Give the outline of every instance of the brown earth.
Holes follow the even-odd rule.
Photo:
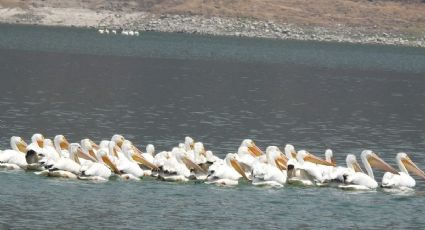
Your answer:
[[[33,8],[42,7],[67,8],[85,8],[95,10],[109,10],[119,12],[132,12],[143,11],[158,14],[202,15],[208,17],[213,16],[247,18],[288,23],[304,27],[322,26],[330,29],[343,26],[354,28],[362,28],[366,30],[419,35],[423,35],[425,31],[425,0],[309,0],[123,0],[117,1],[107,0],[0,0],[0,6],[5,7]]]

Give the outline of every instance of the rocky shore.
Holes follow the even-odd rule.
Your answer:
[[[18,8],[0,8],[0,23],[45,25],[48,26],[68,26],[98,28],[120,29],[144,31],[173,32],[210,35],[249,37],[314,41],[325,41],[370,44],[381,44],[420,47],[425,47],[425,36],[420,35],[416,36],[411,35],[380,32],[379,29],[373,30],[362,28],[352,28],[341,25],[331,29],[322,27],[300,26],[292,24],[277,22],[269,20],[265,21],[248,18],[208,17],[196,15],[192,15],[154,14],[146,12],[131,12],[127,13],[104,10],[96,10],[72,8],[61,8],[43,7],[31,8],[26,9]]]

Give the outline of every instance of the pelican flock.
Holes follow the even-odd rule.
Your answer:
[[[144,177],[149,177],[164,181],[185,182],[195,180],[210,184],[225,186],[235,186],[240,183],[251,184],[255,186],[282,187],[289,185],[304,186],[333,186],[340,189],[361,190],[374,190],[378,187],[403,190],[415,187],[416,181],[409,173],[425,180],[425,174],[410,158],[406,153],[398,153],[395,158],[399,171],[395,169],[371,150],[363,150],[359,156],[364,167],[364,171],[353,154],[347,154],[345,166],[337,165],[331,149],[326,150],[324,159],[304,149],[296,151],[294,145],[286,144],[283,152],[276,146],[268,146],[264,153],[250,138],[242,141],[236,152],[229,153],[222,159],[206,148],[202,142],[196,142],[192,137],[185,137],[184,142],[177,145],[169,151],[162,151],[155,154],[155,147],[151,144],[147,145],[144,152],[129,140],[118,134],[113,135],[110,140],[102,140],[98,144],[87,138],[83,139],[77,143],[71,143],[62,135],[56,135],[53,140],[46,138],[39,132],[31,136],[31,141],[28,145],[20,136],[11,136],[10,141],[10,149],[0,151],[0,167],[9,170],[26,170],[41,176],[57,177],[80,180],[107,181],[113,178],[137,181]],[[381,170],[384,174],[380,184],[375,178],[373,169]]]
[[[118,29],[120,30],[104,28],[101,28],[96,31],[100,34],[104,34],[108,35],[109,34],[116,35],[118,34],[126,36],[139,36],[140,34],[140,32],[136,30]]]

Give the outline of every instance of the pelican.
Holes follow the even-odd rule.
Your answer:
[[[348,173],[344,175],[344,181],[347,185],[341,185],[338,187],[345,189],[368,190],[377,188],[378,184],[375,180],[373,171],[371,167],[375,167],[382,170],[386,172],[391,172],[397,175],[397,171],[389,165],[373,152],[370,150],[364,150],[361,154],[361,159],[365,167],[367,174],[362,172]]]
[[[10,145],[12,149],[8,149],[0,152],[0,167],[3,167],[9,169],[15,169],[26,168],[27,164],[25,156],[27,145],[24,140],[20,137],[16,136],[12,136],[10,140]]]
[[[246,140],[243,140],[240,146],[240,147],[244,147],[244,146],[248,148],[249,152],[253,155],[258,157],[259,156],[264,155],[264,152],[255,144],[253,140],[249,139],[244,139]]]
[[[322,177],[322,182],[328,182],[331,180],[336,178],[332,178],[333,174],[333,173],[336,169],[336,166],[322,165],[318,164],[320,165],[317,165],[318,169],[321,171]],[[335,159],[333,155],[333,151],[330,149],[326,149],[325,152],[325,161],[331,164],[337,165]]]
[[[303,185],[314,185],[316,182],[323,183],[323,179],[321,171],[317,165],[318,164],[323,165],[334,166],[334,164],[328,162],[304,150],[297,151],[297,163],[293,163],[293,161],[288,161],[288,167],[287,165],[288,173],[287,171],[288,177],[288,183],[300,183]]]
[[[261,156],[264,155],[263,151],[257,147],[255,143],[250,139],[246,139],[244,140],[243,140],[238,150],[239,160],[242,166],[245,170],[250,172],[252,169],[253,163],[257,160],[256,158]]]
[[[133,36],[134,35],[134,31],[130,30],[128,33],[128,35]]]
[[[146,152],[141,154],[143,155],[142,156],[148,161],[153,163],[154,159],[155,152],[155,148],[154,145],[150,144],[149,143],[146,147]]]
[[[42,148],[44,147],[44,139],[45,139],[43,135],[39,133],[36,133],[32,135],[31,140],[32,141],[27,147],[26,151],[32,150],[38,153],[42,152]]]
[[[122,30],[121,34],[123,35],[127,35],[125,36],[129,35],[129,32],[126,30]]]
[[[166,161],[172,157],[173,157],[171,153],[172,152],[166,151],[162,151],[155,155],[153,163],[158,168],[162,168],[165,162]]]
[[[357,172],[363,172],[363,171],[358,163],[356,159],[356,156],[352,154],[348,154],[346,157],[346,167],[340,167],[342,166],[334,167],[328,166],[326,167],[331,167],[331,170],[330,170],[323,172],[323,178],[325,182],[340,182],[340,183],[344,182],[344,175],[346,175]]]
[[[292,159],[296,159],[297,153],[295,150],[294,146],[290,144],[286,144],[284,149],[285,155],[288,159],[288,160]]]
[[[73,179],[77,179],[77,175],[79,175],[82,167],[78,156],[84,156],[81,147],[78,143],[69,144],[69,158],[61,158],[55,161],[51,159],[41,159],[41,161],[47,161],[44,163],[46,170],[42,172],[36,174],[48,176],[68,178]]]
[[[386,172],[383,177],[382,182],[382,187],[387,188],[398,188],[402,189],[407,188],[411,188],[415,187],[416,183],[413,177],[409,176],[409,171],[425,180],[425,173],[410,159],[406,153],[402,152],[397,154],[396,161],[400,171],[397,175],[390,172]]]
[[[139,158],[136,157],[137,154],[135,149],[131,142],[127,140],[126,139],[122,145],[122,153],[118,152],[116,148],[112,151],[110,147],[110,151],[114,152],[116,157],[118,158],[117,165],[117,169],[118,167],[119,171],[127,174],[130,174],[136,177],[143,177],[145,174],[141,167],[140,168],[138,164],[139,163],[134,160]],[[112,148],[115,146],[115,142],[111,142],[110,145]]]
[[[98,31],[101,35],[102,34],[106,31],[103,29],[98,29]]]
[[[168,181],[188,181],[191,176],[191,170],[196,171],[203,172],[204,170],[197,165],[191,160],[189,158],[186,152],[180,148],[174,147],[171,152],[170,157],[166,159],[162,167],[162,171],[160,173],[159,178]]]
[[[282,187],[286,183],[287,177],[286,167],[288,159],[279,149],[278,147],[274,146],[269,146],[266,150],[266,164],[258,160],[254,163],[252,171],[252,178],[253,176],[252,184],[259,186],[265,186]]]
[[[185,139],[184,143],[185,149],[185,151],[188,151],[193,150],[194,146],[194,142],[193,138],[192,138],[188,136],[186,136]]]
[[[112,31],[112,32],[114,35],[118,33],[117,32],[114,28]]]
[[[56,150],[60,155],[60,156],[65,158],[69,158],[69,153],[68,149],[69,147],[69,143],[66,138],[62,135],[56,135],[54,138],[54,146]]]
[[[121,148],[122,145],[125,140],[125,139],[122,135],[118,134],[116,134],[112,136],[111,141],[116,143],[119,148]]]
[[[107,34],[109,34],[109,31],[106,27],[105,32]]]
[[[57,152],[55,148],[52,140],[47,138],[45,139],[44,140],[43,147],[41,153],[38,154],[42,156],[42,157],[46,156],[47,158],[55,160],[55,161],[61,158],[60,153]]]
[[[81,172],[83,176],[79,176],[79,179],[92,180],[107,180],[112,176],[112,172],[113,172],[119,175],[121,173],[108,155],[107,151],[104,149],[99,149],[101,150],[97,151],[96,155],[98,162],[93,162],[93,164],[85,170]]]
[[[135,36],[139,36],[139,31],[135,31],[134,34]]]
[[[146,176],[150,176],[152,174],[152,170],[157,170],[158,168],[154,163],[153,161],[151,162],[146,159],[141,151],[130,142],[131,141],[125,140],[122,145],[122,149],[124,153],[127,153],[131,148],[134,152],[131,153],[132,160],[145,167],[144,172],[144,173]],[[129,156],[131,155],[126,155]]]
[[[247,180],[249,180],[247,176],[238,161],[238,154],[232,153],[228,153],[223,161],[218,161],[213,164],[209,169],[209,175],[206,180],[206,184],[229,185],[238,185],[239,179],[243,177]]]
[[[94,162],[96,162],[98,161],[96,152],[97,154],[96,145],[89,139],[84,139],[82,140],[81,141],[81,146],[84,153],[89,156],[90,160]]]

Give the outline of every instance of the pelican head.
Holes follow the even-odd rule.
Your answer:
[[[204,146],[202,142],[196,142],[194,145],[194,150],[195,152],[201,154],[199,155],[203,155],[206,156],[205,151],[205,150]]]
[[[61,150],[65,150],[69,148],[69,143],[66,138],[62,135],[56,135],[54,138],[54,145],[59,147]]]
[[[93,144],[94,144],[91,140],[86,138],[86,139],[81,140],[81,146],[84,151],[93,159],[97,159],[97,157],[94,151],[94,147]]]
[[[294,146],[290,144],[286,144],[285,147],[284,152],[285,150],[285,154],[288,159],[296,159],[297,153],[295,150]]]
[[[117,174],[121,174],[117,167],[111,159],[108,154],[107,150],[105,149],[100,149],[97,153],[97,157],[112,171]]]
[[[146,153],[147,153],[153,156],[155,152],[155,148],[154,145],[150,144],[149,143],[146,147]]]
[[[363,171],[358,163],[356,159],[356,156],[352,154],[348,154],[346,158],[346,163],[348,168],[352,169],[356,172],[363,172]]]
[[[423,179],[425,179],[425,174],[409,157],[406,153],[402,152],[397,154],[396,159],[399,165],[401,171],[409,171],[422,178]]]
[[[125,140],[125,139],[122,135],[118,134],[116,134],[112,136],[111,141],[115,142],[118,146],[119,147],[121,148],[121,146]]]
[[[330,149],[326,149],[325,152],[325,157],[326,161],[331,163],[336,164],[336,163],[335,159],[333,155],[333,151]]]
[[[173,148],[172,153],[176,158],[179,163],[183,163],[188,169],[193,170],[200,172],[206,173],[206,171],[190,159],[187,152],[179,148]]]
[[[21,137],[17,136],[12,136],[10,140],[10,144],[12,149],[16,151],[23,152],[21,153],[25,153],[27,152],[26,147],[27,149],[27,144]]]
[[[53,141],[50,139],[46,138],[45,140],[44,138],[43,146],[47,147],[48,145],[50,147],[54,147]]]
[[[44,139],[45,139],[43,135],[39,133],[36,133],[32,135],[31,139],[32,143],[37,143],[37,145],[41,148],[45,147],[44,146]]]
[[[109,145],[111,141],[107,140],[102,140],[99,144],[99,149],[104,148],[109,148]]]
[[[384,171],[385,172],[390,172],[395,174],[399,174],[398,173],[393,167],[388,164],[383,160],[376,154],[373,151],[369,150],[363,150],[361,154],[362,162],[363,160],[364,165],[369,165],[372,167],[376,167],[376,168]]]
[[[131,141],[127,140],[124,140],[121,145],[121,150],[125,153],[132,149],[134,149],[134,147]],[[117,142],[110,141],[116,144],[112,144],[116,146],[117,146],[119,145],[115,143]]]
[[[104,148],[109,150],[109,154],[110,154],[115,157],[118,158],[119,158],[118,152],[122,151],[121,150],[117,145],[115,142],[111,141],[109,141],[108,144],[107,148]],[[127,152],[130,148],[126,147]]]
[[[69,143],[69,148],[68,148],[70,159],[74,160],[76,163],[80,164],[80,162],[79,157],[87,159],[89,159],[83,152],[81,147],[80,144],[76,143],[71,143],[70,145]],[[92,160],[91,158],[90,160]]]
[[[312,163],[324,165],[329,166],[335,166],[335,164],[328,162],[310,153],[305,150],[299,150],[297,154],[297,161],[301,163],[302,163],[305,161],[311,162]]]
[[[184,142],[186,150],[186,151],[193,150],[194,148],[194,141],[191,137],[187,136],[185,138],[185,144]]]
[[[244,139],[246,140],[243,140],[240,146],[243,147],[243,146],[247,147],[249,152],[254,156],[259,156],[264,155],[264,152],[256,146],[256,145],[253,140],[249,139]]]
[[[266,150],[266,155],[268,163],[276,167],[281,170],[286,170],[288,161],[288,159],[280,150],[277,146],[268,146]]]
[[[125,140],[122,145],[122,149],[123,153],[127,154],[127,156],[130,160],[134,161],[139,164],[143,165],[153,170],[157,170],[158,168],[157,166],[147,160],[146,159],[142,154],[140,150],[131,143],[131,141],[127,140]]]
[[[237,172],[244,178],[248,180],[250,179],[246,176],[246,175],[242,167],[238,161],[238,155],[234,153],[228,153],[226,156],[225,161],[228,166],[231,167]]]

